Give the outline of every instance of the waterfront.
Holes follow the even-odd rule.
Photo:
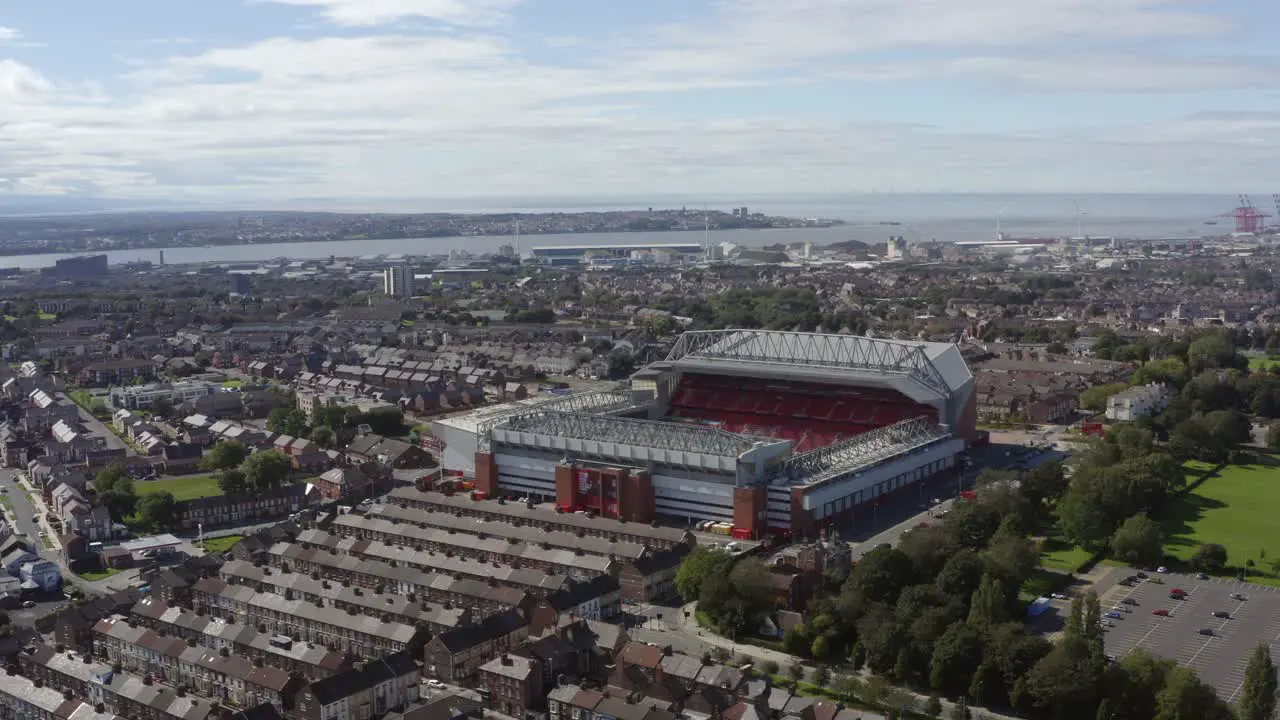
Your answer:
[[[902,235],[911,243],[933,240],[948,242],[992,238],[999,216],[1003,231],[1015,237],[1056,237],[1076,235],[1078,229],[1092,236],[1141,237],[1199,237],[1207,234],[1220,235],[1231,230],[1227,220],[1212,226],[1203,222],[1232,205],[1230,197],[1211,195],[1002,195],[871,194],[854,196],[746,198],[753,209],[784,216],[840,218],[849,224],[837,227],[766,230],[727,230],[710,232],[712,243],[729,242],[753,248],[778,243],[809,242],[820,245],[843,241],[883,242],[889,235]],[[167,264],[215,262],[259,262],[276,258],[307,259],[377,255],[442,255],[456,249],[481,254],[514,242],[511,234],[437,238],[294,242],[204,247],[172,247],[164,249]],[[627,232],[524,235],[520,240],[522,251],[538,245],[584,245],[703,242],[703,231],[675,232]],[[506,201],[501,205],[477,204],[452,210],[479,213],[507,211],[537,212],[599,210],[587,201],[566,201],[564,206],[527,202]],[[38,268],[51,266],[59,259],[96,251],[0,256],[0,267]],[[111,264],[159,260],[159,248],[105,251]],[[677,206],[681,203],[647,203],[612,200],[608,207]]]

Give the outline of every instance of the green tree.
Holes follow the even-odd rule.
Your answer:
[[[268,416],[266,426],[268,430],[279,434],[297,437],[306,436],[308,432],[307,417],[303,412],[295,408],[287,407],[279,407],[272,410]]]
[[[1119,383],[1092,387],[1082,392],[1079,397],[1079,406],[1086,410],[1097,412],[1105,410],[1107,399],[1129,387],[1125,384]]]
[[[1187,356],[1189,368],[1192,374],[1197,375],[1205,370],[1223,368],[1237,368],[1242,369],[1247,367],[1247,360],[1238,353],[1233,343],[1225,337],[1223,333],[1216,332],[1195,340],[1188,349]]]
[[[1000,624],[1008,619],[1008,597],[1004,586],[1000,579],[988,575],[983,577],[981,583],[972,596],[968,621],[970,625],[981,627],[989,627]]]
[[[830,668],[825,665],[818,665],[814,670],[811,676],[811,680],[814,685],[821,688],[826,688],[830,683],[832,674]]]
[[[137,495],[134,482],[123,463],[113,463],[102,470],[95,477],[93,485],[97,501],[107,508],[112,519],[117,522],[124,522],[127,517],[133,513],[137,502]]]
[[[1277,679],[1277,671],[1271,657],[1269,647],[1264,644],[1258,644],[1252,653],[1246,668],[1245,677],[1238,705],[1239,720],[1272,720],[1275,716],[1277,702],[1275,697],[1280,689]]]
[[[227,470],[239,467],[249,454],[249,449],[241,442],[234,440],[225,440],[214,445],[200,460],[200,467],[207,471]]]
[[[1210,573],[1221,572],[1226,566],[1228,558],[1227,551],[1223,545],[1214,543],[1207,543],[1200,546],[1192,557],[1191,562],[1194,567],[1203,572]]]
[[[967,690],[971,682],[973,673],[982,660],[983,645],[981,631],[976,627],[963,623],[957,623],[949,627],[938,640],[934,647],[929,669],[929,683],[931,688],[950,693],[960,694]]]
[[[915,572],[909,557],[900,550],[890,547],[877,547],[866,554],[859,562],[851,574],[848,583],[869,600],[890,603],[895,602],[901,590],[912,582]]]
[[[172,493],[165,491],[145,495],[138,499],[136,509],[136,520],[140,525],[153,532],[159,532],[171,529],[174,521],[174,510],[176,502]]]
[[[262,493],[278,489],[288,478],[292,468],[289,457],[278,451],[266,451],[252,454],[245,459],[240,469],[244,474],[248,486],[256,492]]]
[[[333,442],[334,432],[329,426],[318,426],[313,428],[309,438],[321,448],[330,448]],[[418,445],[417,440],[412,443]]]
[[[699,545],[685,556],[678,569],[676,577],[676,588],[680,595],[687,601],[699,598],[704,580],[710,576],[726,574],[732,562],[732,556],[722,549],[713,546]]]
[[[224,495],[235,495],[245,493],[250,489],[244,472],[236,467],[231,469],[223,470],[218,476],[218,482],[219,488]]]
[[[760,663],[760,668],[763,673],[767,675],[776,675],[779,671],[779,666],[777,662],[772,660],[765,660]]]
[[[821,661],[826,660],[829,652],[829,640],[825,635],[820,635],[813,640],[810,649],[810,654],[816,660]],[[817,683],[820,685],[823,683]]]
[[[1140,513],[1125,521],[1112,537],[1111,546],[1114,556],[1118,559],[1128,563],[1140,566],[1148,566],[1158,564],[1163,555],[1162,538],[1159,526],[1144,513]]]
[[[1272,450],[1280,451],[1280,422],[1274,422],[1268,428],[1266,439],[1267,447]]]
[[[1156,720],[1232,720],[1233,716],[1229,707],[1217,697],[1212,687],[1203,684],[1192,670],[1176,665],[1169,673],[1164,687],[1157,696],[1157,709]]]
[[[1015,694],[1025,694],[1032,707],[1037,708],[1042,714],[1061,720],[1072,720],[1094,716],[1099,697],[1101,670],[1093,660],[1087,643],[1075,638],[1064,638],[1058,645],[1032,667],[1023,680],[1023,686]]]
[[[166,397],[159,397],[152,401],[149,410],[153,415],[168,419],[173,413],[174,407],[172,400]]]
[[[976,591],[983,578],[984,564],[981,557],[975,552],[966,547],[956,552],[937,575],[935,581],[937,589],[945,595],[955,597],[969,597]]]
[[[805,673],[804,668],[799,662],[790,664],[787,670],[788,677],[793,684],[798,684],[803,678]]]

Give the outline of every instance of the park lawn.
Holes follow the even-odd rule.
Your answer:
[[[94,582],[104,580],[121,572],[120,569],[111,568],[106,570],[100,569],[90,570],[78,573],[77,576],[87,581]]]
[[[1029,602],[1039,597],[1048,596],[1056,592],[1060,592],[1072,582],[1070,576],[1053,570],[1046,569],[1042,567],[1034,570],[1032,574],[1024,583],[1021,589],[1020,597]]]
[[[1252,372],[1267,372],[1280,370],[1280,356],[1250,356],[1248,362],[1248,369]]]
[[[1040,558],[1040,565],[1044,568],[1060,570],[1073,573],[1092,558],[1092,553],[1084,549],[1070,544],[1064,540],[1049,537],[1044,543]]]
[[[81,407],[87,410],[92,406],[93,398],[91,394],[85,390],[71,390],[66,393],[69,399]]]
[[[1280,524],[1276,523],[1280,507],[1277,492],[1280,488],[1280,466],[1269,464],[1228,465],[1189,493],[1173,498],[1160,517],[1165,537],[1165,552],[1182,560],[1189,560],[1203,543],[1222,544],[1228,550],[1228,565],[1242,567],[1246,560],[1253,559],[1261,571],[1269,566],[1270,559],[1280,558]]]
[[[38,319],[44,321],[54,321],[58,319],[58,317],[56,314],[44,313],[38,313]]]
[[[223,382],[222,387],[226,389],[238,389],[242,387],[245,381],[238,379],[231,379]]]
[[[223,495],[215,475],[194,475],[190,476],[138,482],[135,485],[138,495],[144,495],[167,491],[171,493],[176,501],[182,501]]]
[[[244,537],[240,535],[230,535],[216,538],[208,538],[203,541],[204,550],[208,553],[217,553],[224,552],[228,550]]]

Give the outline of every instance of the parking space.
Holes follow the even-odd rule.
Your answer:
[[[1104,614],[1118,611],[1120,618],[1107,618],[1106,647],[1108,654],[1118,658],[1141,648],[1154,655],[1173,660],[1196,671],[1205,682],[1213,685],[1222,698],[1232,702],[1240,692],[1249,655],[1258,643],[1270,644],[1273,656],[1280,655],[1280,589],[1218,579],[1199,580],[1192,576],[1169,574],[1155,576],[1132,586],[1116,585],[1100,597]],[[1181,600],[1171,597],[1176,589],[1185,592]],[[1215,617],[1215,613],[1226,613],[1229,617]]]

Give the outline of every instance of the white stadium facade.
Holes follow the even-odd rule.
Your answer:
[[[666,359],[644,368],[617,390],[534,398],[435,421],[431,430],[444,445],[443,467],[474,478],[474,488],[487,496],[515,497],[642,523],[662,518],[684,522],[709,521],[732,524],[734,536],[753,539],[769,533],[814,537],[825,527],[871,511],[877,503],[932,476],[956,472],[960,457],[976,437],[976,402],[973,377],[955,344],[881,340],[855,336],[758,330],[684,332]]]

